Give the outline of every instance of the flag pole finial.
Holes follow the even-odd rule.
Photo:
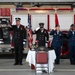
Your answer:
[[[29,8],[27,8],[28,12],[28,15],[30,13]]]
[[[57,8],[54,8],[55,12],[56,15],[57,12]]]

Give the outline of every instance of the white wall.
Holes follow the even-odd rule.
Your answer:
[[[58,14],[58,18],[60,26],[60,27],[62,30],[66,30],[70,28],[70,26],[74,21],[73,14]],[[32,23],[31,21],[32,27],[33,31],[34,30],[38,27],[39,27],[39,23],[42,22],[46,23],[45,24],[44,26],[47,30],[47,15],[45,14],[33,14],[31,15],[31,19]],[[21,24],[25,25],[26,27],[28,24],[28,15],[12,15],[12,24],[15,24],[15,19],[16,17],[20,17],[21,19]],[[50,14],[50,29],[54,29],[55,25],[55,15],[54,14]]]
[[[61,31],[62,30],[68,30],[69,29],[71,24],[74,23],[74,19],[73,14],[58,14],[58,19]],[[54,14],[50,14],[50,29],[54,29],[55,25],[55,15]]]
[[[46,25],[43,26],[47,29],[47,15],[45,14],[32,14],[32,28],[33,30],[37,28],[38,26],[39,28],[39,23],[42,22]]]
[[[16,24],[15,19],[17,17],[21,18],[21,24],[25,26],[29,25],[28,24],[28,15],[12,15],[12,25]]]
[[[71,27],[69,26],[74,23],[74,21],[73,14],[59,14],[58,17],[61,30],[67,30]]]
[[[55,25],[55,18],[54,14],[50,14],[50,29],[54,29]]]

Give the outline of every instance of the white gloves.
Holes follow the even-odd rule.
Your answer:
[[[23,44],[26,44],[26,42],[23,42]]]
[[[45,46],[48,47],[48,43],[46,43]]]
[[[36,31],[40,28],[39,26],[37,29],[36,27]]]

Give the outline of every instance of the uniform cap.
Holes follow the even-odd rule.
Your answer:
[[[16,21],[20,21],[22,19],[20,18],[15,18]]]
[[[73,27],[75,25],[73,24],[72,23],[70,27]]]
[[[42,25],[43,27],[44,23],[40,22],[42,23],[39,23],[40,27]]]

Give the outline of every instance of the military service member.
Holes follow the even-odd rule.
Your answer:
[[[45,46],[46,44],[47,41],[48,43],[49,37],[47,30],[44,28],[44,23],[39,23],[40,28],[39,29],[34,31],[33,34],[36,34],[36,41],[38,41],[38,46]]]
[[[68,40],[69,52],[70,60],[70,64],[75,65],[75,25],[73,23],[70,27],[70,30],[68,32],[67,37],[68,35]]]
[[[51,45],[54,49],[56,54],[56,57],[55,64],[60,64],[60,51],[62,44],[62,32],[60,31],[60,27],[61,26],[57,25],[54,30],[53,29],[50,33],[50,35],[53,35],[53,39]]]
[[[16,25],[11,25],[9,29],[10,30],[14,31],[13,32],[13,38],[12,39],[14,44],[15,56],[15,61],[14,65],[22,65],[22,61],[23,53],[23,40],[25,43],[26,39],[26,30],[23,25],[20,24],[20,22],[21,18],[15,18],[16,22]]]

